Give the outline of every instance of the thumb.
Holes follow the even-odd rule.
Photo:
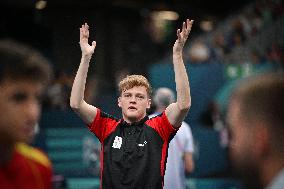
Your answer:
[[[95,49],[96,45],[96,41],[93,41],[92,44],[92,45]]]

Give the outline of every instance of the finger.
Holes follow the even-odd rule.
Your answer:
[[[86,34],[89,39],[89,26],[86,22]]]
[[[82,26],[82,32],[84,36],[85,34],[85,32],[86,28],[84,23]]]
[[[96,41],[93,41],[92,44],[92,45],[95,49],[96,45]]]
[[[177,35],[179,41],[181,39],[180,30],[180,29],[177,30]]]
[[[80,43],[83,43],[88,42],[88,36],[86,26],[84,23],[80,29]]]
[[[86,31],[89,30],[89,27],[87,23],[85,23],[85,27]]]
[[[86,33],[86,37],[89,38],[89,30],[87,28]]]
[[[189,30],[191,30],[194,20],[190,20],[190,22],[188,18],[187,26]]]
[[[84,28],[80,28],[80,39],[82,42],[85,38]]]
[[[186,30],[186,25],[184,21],[182,27],[182,32],[185,32]]]
[[[191,21],[187,20],[187,32],[186,30],[187,36],[188,36],[191,30],[193,22],[193,20],[189,20]]]
[[[84,35],[86,38],[87,32],[88,28],[87,30],[87,24],[85,22],[84,27]]]
[[[83,34],[82,33],[82,28],[79,28],[80,32],[80,41],[82,41]]]
[[[85,34],[85,25],[82,25],[81,28],[81,30],[82,38]]]
[[[191,27],[190,24],[191,26],[191,21],[188,19],[187,18],[186,23],[187,29]]]

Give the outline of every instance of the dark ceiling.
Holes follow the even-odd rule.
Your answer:
[[[251,0],[244,0],[233,1],[225,0],[214,1],[204,0],[167,0],[163,1],[155,0],[47,0],[47,7],[41,11],[35,10],[35,2],[40,0],[0,0],[0,38],[5,37],[9,37],[29,44],[39,49],[48,57],[52,60],[56,66],[72,72],[77,69],[78,59],[80,59],[80,51],[78,48],[78,26],[87,20],[90,23],[91,33],[95,32],[92,28],[96,27],[95,34],[89,37],[95,39],[100,46],[96,51],[97,55],[96,71],[103,77],[108,78],[112,78],[116,69],[123,67],[129,67],[136,73],[142,73],[146,72],[147,65],[158,60],[167,55],[172,47],[172,43],[175,39],[175,29],[179,27],[185,18],[190,18],[195,20],[195,27],[191,35],[199,34],[200,30],[198,23],[207,18],[212,18],[212,20],[217,22],[221,21],[228,15],[238,10]],[[143,16],[144,12],[151,12],[147,10],[172,10],[178,12],[179,16],[179,20],[175,22],[168,28],[168,35],[163,42],[156,43],[150,36],[151,30],[145,24],[147,20]]]
[[[175,10],[179,12],[182,12],[190,9],[192,13],[197,16],[203,16],[203,15],[220,17],[225,16],[233,11],[237,10],[252,0],[240,0],[236,1],[220,0],[216,1],[208,0],[166,0],[162,1],[144,0],[47,0],[48,7],[53,8],[72,7],[70,8],[87,7],[95,7],[99,8],[114,7],[118,7],[130,9],[139,10],[144,8],[155,9],[162,9]],[[3,8],[3,6],[15,6],[19,8],[33,8],[36,0],[1,0],[0,4]]]

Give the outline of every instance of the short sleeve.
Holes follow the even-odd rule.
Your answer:
[[[186,152],[190,152],[191,154],[194,150],[194,146],[192,133],[190,127],[187,123],[183,122],[181,127],[179,131],[183,135],[184,143],[184,151]]]
[[[164,111],[160,114],[154,117],[153,117],[146,122],[147,126],[148,125],[157,131],[158,133],[163,139],[164,140],[168,141],[171,135],[175,134],[177,130],[177,129],[174,128],[173,125],[171,125]]]
[[[115,129],[119,122],[119,120],[108,114],[104,112],[99,109],[97,109],[97,113],[96,116],[91,124],[88,125],[88,127],[90,130],[90,131],[94,133],[100,141],[102,143],[107,136]]]

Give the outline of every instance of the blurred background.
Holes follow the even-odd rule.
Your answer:
[[[79,118],[70,110],[69,103],[70,90],[80,61],[81,53],[79,43],[79,27],[86,22],[90,25],[90,40],[97,40],[97,46],[91,62],[86,90],[86,101],[93,104],[110,114],[120,117],[120,111],[117,106],[117,84],[120,79],[129,74],[143,74],[149,79],[154,89],[164,86],[175,89],[174,76],[171,59],[172,47],[176,38],[176,29],[181,27],[183,21],[187,18],[195,20],[191,34],[184,50],[184,59],[191,83],[192,107],[185,121],[190,124],[194,139],[195,152],[194,159],[196,166],[194,172],[188,176],[187,185],[192,189],[233,189],[242,188],[241,182],[233,177],[227,153],[228,133],[224,120],[228,97],[232,89],[238,81],[253,74],[257,74],[262,72],[283,70],[284,62],[284,8],[282,0],[245,0],[231,1],[221,0],[217,1],[201,0],[169,0],[161,1],[139,0],[49,0],[0,0],[0,38],[11,38],[27,44],[40,50],[50,61],[55,73],[54,79],[45,94],[40,130],[34,144],[47,152],[52,161],[55,170],[54,183],[54,188],[85,189],[94,189],[99,188],[99,155],[100,145],[95,137],[88,130]]]

